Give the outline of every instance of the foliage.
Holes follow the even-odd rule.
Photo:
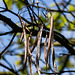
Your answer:
[[[63,57],[59,57],[58,64],[59,62],[59,66],[58,68],[60,71],[65,61],[66,57],[64,56],[65,57],[61,56]],[[72,68],[74,67],[74,65],[69,59],[67,62],[66,68],[69,68],[67,69]]]
[[[17,0],[12,0],[8,1],[10,0],[5,0],[6,3],[9,9],[12,9],[12,6],[15,4],[17,8],[21,9],[24,5],[21,1]]]

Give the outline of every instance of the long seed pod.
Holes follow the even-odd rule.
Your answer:
[[[57,69],[55,59],[55,54],[54,47],[53,38],[53,34],[52,36],[51,45],[52,53],[52,57],[54,70],[57,72]]]
[[[38,32],[37,36],[33,45],[31,49],[31,53],[32,53],[34,49],[37,44],[39,32]]]
[[[25,52],[25,56],[24,60],[23,69],[26,67],[27,57],[27,48],[28,50],[27,45],[27,40],[26,27],[26,22],[25,25],[21,17],[20,16],[19,14],[18,16],[20,20],[23,31],[24,36],[24,40]]]
[[[25,51],[25,57],[24,62],[24,66],[26,66],[27,58],[27,49],[28,51],[27,44],[27,36],[25,28],[26,24],[25,22],[25,27],[23,24],[23,29],[24,35],[24,39]]]
[[[48,63],[48,58],[50,51],[51,43],[51,39],[53,27],[53,17],[51,13],[50,24],[51,25],[50,28],[49,37],[48,46],[47,57],[47,65]],[[50,62],[50,58],[49,61]],[[51,63],[49,63],[49,64],[50,64]]]
[[[21,35],[20,42],[21,42],[24,36],[24,35],[23,31]]]
[[[53,40],[54,36],[53,29],[53,16],[51,16],[51,23],[52,27],[52,31],[51,35],[52,33],[51,38],[51,46],[52,54],[53,66],[55,71],[57,71],[57,69],[55,59],[54,46]]]
[[[38,33],[39,33],[37,45],[37,50],[36,57],[36,61],[37,67],[38,75],[40,75],[40,71],[39,64],[39,55],[40,47],[41,39],[42,35],[43,25],[41,25],[40,30]]]
[[[47,68],[47,61],[46,56],[47,58],[46,54],[46,50],[47,40],[47,35],[46,33],[46,37],[44,45],[44,56],[46,64],[46,70]]]
[[[28,56],[29,62],[30,74],[33,75],[32,66],[32,58],[31,60],[32,57],[30,49],[30,44],[31,36],[31,32],[30,35],[28,39],[28,52],[29,58]]]

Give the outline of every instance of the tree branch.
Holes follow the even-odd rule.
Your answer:
[[[12,38],[10,42],[6,48],[0,53],[0,59],[1,57],[1,56],[8,48],[11,44],[13,40],[15,37],[16,33],[15,33]]]
[[[15,31],[8,31],[10,32],[0,33],[0,36],[10,34],[8,33],[13,33]]]
[[[1,62],[0,65],[7,69],[13,73],[16,73],[14,74],[18,75],[18,73],[12,69],[11,69],[3,64]]]
[[[60,43],[69,50],[71,54],[75,54],[75,50],[72,48],[73,47],[68,44],[70,43],[67,44],[66,40],[62,37],[63,35],[60,37],[59,37],[57,32],[55,30],[54,33],[54,39]],[[1,20],[8,24],[14,31],[15,32],[22,32],[22,28],[19,27],[8,18],[0,14],[0,20]],[[34,30],[32,34],[34,36],[36,36],[38,31],[36,30]],[[43,31],[43,35],[42,33],[43,37],[45,37],[46,33],[46,31]],[[44,26],[44,29],[48,30],[49,29]],[[27,34],[29,34],[29,33],[26,29]],[[33,29],[29,30],[32,31],[32,30]],[[48,31],[47,33],[49,34]],[[59,32],[59,34],[60,34],[60,33]],[[62,38],[63,38],[63,39],[62,40]],[[64,40],[64,41],[63,42],[63,40]]]

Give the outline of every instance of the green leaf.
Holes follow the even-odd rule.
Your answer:
[[[46,19],[41,15],[39,16],[41,20],[44,22],[48,22],[48,19]],[[39,23],[40,25],[41,21],[39,21]]]
[[[68,29],[69,30],[73,30],[74,28],[74,27],[75,21],[73,21],[74,24],[70,23],[69,22]]]
[[[34,75],[38,75],[37,71]]]
[[[54,7],[56,4],[55,3],[51,3],[50,6],[50,7]]]
[[[53,13],[53,19],[55,20],[60,18],[60,13]]]
[[[68,29],[69,30],[73,30],[74,29],[74,25],[70,23]]]
[[[6,3],[8,7],[8,9],[11,9],[13,4],[15,4],[18,9],[19,7],[19,9],[23,7],[24,5],[21,1],[17,0],[5,0]]]
[[[58,68],[59,72],[62,68],[62,65],[59,65]]]
[[[19,9],[23,7],[24,4],[20,1],[17,1],[16,4],[17,8],[19,8]]]
[[[60,18],[64,24],[65,23],[67,22],[67,21],[65,17],[61,16]]]
[[[50,24],[49,24],[45,27],[50,28]]]
[[[69,6],[69,11],[74,11],[75,9],[75,7],[72,5]]]
[[[7,5],[8,9],[11,9],[12,7],[13,1],[11,0],[5,0],[5,2]]]
[[[20,61],[17,61],[15,62],[18,67],[20,65]]]
[[[74,66],[74,64],[69,60],[66,66],[68,68],[73,68]]]

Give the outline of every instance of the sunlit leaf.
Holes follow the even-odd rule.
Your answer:
[[[34,75],[38,75],[37,71]]]
[[[69,6],[69,11],[74,11],[75,9],[75,7],[72,5]]]
[[[24,71],[23,69],[20,75],[30,75],[27,73],[29,73],[27,69],[25,67]]]
[[[53,19],[55,20],[60,18],[60,13],[53,13]]]
[[[75,26],[73,25],[75,24],[69,23],[68,28],[68,30],[73,30]],[[75,21],[72,22],[75,23]]]
[[[20,61],[17,61],[15,62],[18,67],[20,65]]]
[[[9,9],[11,9],[13,4],[15,4],[18,9],[19,7],[19,9],[23,7],[24,4],[20,1],[18,0],[5,0],[6,3]]]
[[[45,27],[50,28],[50,24]]]
[[[61,16],[60,18],[64,24],[65,23],[67,22],[67,21],[65,17]]]
[[[54,7],[56,4],[55,3],[51,3],[50,6],[50,7]]]
[[[8,7],[8,9],[11,9],[12,7],[13,1],[11,0],[5,0],[6,3]]]
[[[24,4],[20,1],[17,1],[16,4],[17,8],[19,8],[19,9],[23,7]]]
[[[62,68],[62,65],[59,65],[58,68],[59,72]]]
[[[68,68],[73,68],[74,66],[74,64],[69,60],[66,66]]]
[[[41,15],[39,16],[41,20],[44,22],[48,22],[49,21],[45,18],[43,18],[45,17]],[[41,22],[41,21],[39,21],[39,25]]]
[[[74,29],[74,25],[70,23],[68,29],[69,30],[73,30]]]

